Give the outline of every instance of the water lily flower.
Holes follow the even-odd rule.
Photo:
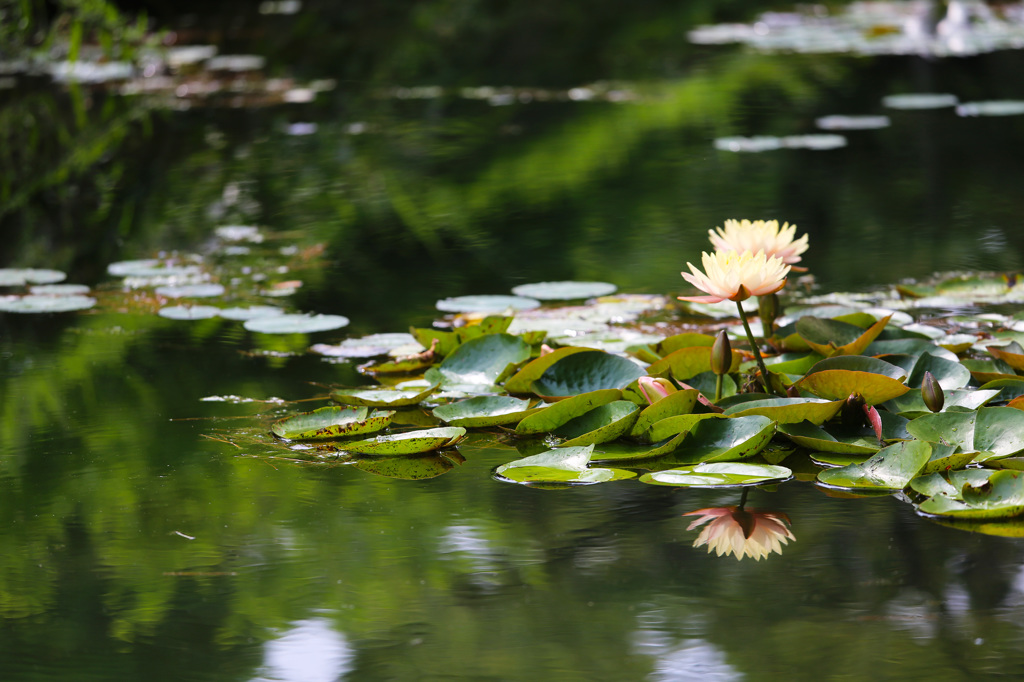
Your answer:
[[[796,226],[786,223],[780,228],[777,220],[766,221],[762,220],[751,221],[745,219],[740,221],[734,220],[726,220],[724,230],[717,227],[713,230],[709,230],[709,237],[716,250],[756,253],[761,250],[769,257],[780,258],[784,263],[792,265],[801,260],[800,254],[808,249],[808,234],[794,241]]]
[[[702,303],[716,303],[726,300],[740,302],[752,296],[762,296],[776,292],[784,286],[791,267],[780,258],[766,256],[764,251],[757,252],[728,250],[702,254],[703,273],[688,261],[687,266],[692,273],[680,273],[687,282],[710,295],[705,296],[677,297],[681,300]]]
[[[711,521],[702,531],[692,546],[697,547],[707,545],[709,554],[713,551],[719,556],[734,554],[739,561],[747,555],[758,561],[773,552],[781,554],[782,546],[796,538],[787,527],[790,523],[788,517],[782,513],[748,510],[738,506],[699,509],[684,516],[699,515],[688,527],[688,531]]]
[[[649,404],[652,404],[679,390],[668,379],[659,377],[643,376],[638,379],[638,386],[640,391]]]

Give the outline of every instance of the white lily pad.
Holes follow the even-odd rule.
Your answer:
[[[925,110],[946,108],[956,106],[959,100],[955,95],[949,94],[927,93],[914,93],[910,94],[899,94],[883,97],[882,104],[889,108],[903,110]]]
[[[247,321],[253,319],[285,314],[284,310],[278,307],[262,305],[254,305],[246,307],[235,307],[225,308],[220,310],[220,316],[226,319],[241,321]]]
[[[992,100],[988,101],[971,102],[961,104],[956,107],[956,113],[960,116],[964,117],[987,116],[1003,116],[1024,115],[1024,100]]]
[[[77,295],[86,295],[90,293],[90,287],[82,284],[42,284],[29,287],[29,293],[36,295],[56,295],[60,296]]]
[[[516,296],[492,295],[478,295],[448,298],[437,301],[436,308],[442,312],[463,313],[477,312],[482,313],[500,313],[510,310],[526,310],[539,307],[542,303],[535,299]]]
[[[241,242],[260,243],[264,241],[264,237],[260,232],[257,226],[230,225],[217,227],[214,232],[219,238],[226,241]]]
[[[193,320],[210,319],[218,316],[221,312],[219,308],[211,306],[188,306],[179,305],[175,306],[169,306],[162,308],[158,311],[158,315],[165,318],[179,320]]]
[[[225,293],[225,288],[223,285],[214,283],[205,283],[201,284],[195,284],[163,286],[156,288],[155,293],[170,298],[209,298],[221,296]]]
[[[253,332],[272,334],[307,333],[312,333],[337,329],[347,326],[349,322],[348,318],[337,315],[284,314],[250,319],[244,323],[244,328]]]
[[[22,286],[26,284],[49,284],[63,281],[66,277],[65,273],[57,270],[47,269],[21,268],[2,268],[0,271],[0,286]]]
[[[780,482],[792,477],[792,471],[785,467],[774,465],[754,464],[742,462],[715,462],[682,467],[649,473],[640,477],[640,482],[658,485],[692,487],[729,487],[758,485],[770,482]]]
[[[880,115],[831,115],[816,119],[816,126],[824,130],[855,130],[878,129],[887,127],[891,124],[888,116]]]
[[[107,270],[108,274],[118,277],[156,278],[165,277],[185,277],[197,275],[202,271],[197,265],[179,265],[157,259],[141,259],[116,262],[108,265]]]
[[[617,288],[614,284],[605,282],[587,281],[557,281],[555,282],[543,282],[520,285],[513,288],[512,292],[517,296],[541,300],[571,300],[591,298],[609,295],[615,292]]]
[[[90,297],[77,295],[61,296],[35,295],[28,295],[24,296],[6,296],[0,297],[0,311],[18,313],[48,313],[65,312],[88,309],[96,305],[96,299]]]

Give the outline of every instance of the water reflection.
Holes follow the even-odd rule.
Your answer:
[[[696,547],[707,546],[709,554],[713,551],[719,556],[735,555],[738,561],[748,556],[758,561],[774,552],[781,554],[783,545],[796,539],[789,528],[791,524],[787,515],[783,513],[746,509],[745,505],[749,489],[744,489],[739,506],[732,506],[705,508],[685,513],[684,516],[698,516],[686,529],[692,530],[706,523],[692,546]]]
[[[313,618],[293,623],[281,636],[264,643],[264,663],[259,675],[250,682],[336,682],[342,679],[351,671],[354,652],[346,637],[335,630],[327,619]]]

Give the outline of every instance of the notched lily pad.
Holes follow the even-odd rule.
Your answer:
[[[516,423],[545,407],[530,408],[530,401],[509,396],[479,396],[469,399],[438,406],[433,411],[433,415],[451,425],[472,428],[488,427]]]
[[[503,333],[495,333],[467,340],[452,351],[436,369],[443,379],[444,384],[473,384],[492,385],[512,370],[514,366],[530,358],[530,346],[519,337]]]
[[[328,406],[307,413],[286,418],[274,423],[271,429],[273,433],[279,437],[292,440],[328,439],[361,435],[379,431],[391,424],[395,411],[375,411],[368,415],[367,407],[346,407]]]
[[[640,482],[658,485],[705,488],[710,487],[733,487],[757,485],[772,482],[782,482],[792,477],[792,471],[785,467],[774,465],[753,464],[742,462],[718,462],[716,463],[705,463],[648,473],[640,477]]]
[[[900,441],[884,448],[861,464],[854,464],[843,467],[823,471],[818,474],[818,479],[822,484],[833,487],[859,489],[901,490],[907,486],[911,480],[921,472],[927,464],[932,452],[931,444],[922,441]]]
[[[437,385],[431,385],[423,389],[340,389],[332,392],[329,397],[336,402],[351,405],[359,405],[371,407],[394,407],[415,405],[423,400],[437,389]]]
[[[941,491],[918,505],[918,511],[925,515],[947,516],[965,519],[986,519],[1014,517],[1024,514],[1024,471],[1000,470],[981,480],[970,480],[962,485],[958,496]]]
[[[524,484],[543,484],[586,485],[630,478],[635,477],[635,473],[619,469],[591,468],[588,465],[594,449],[593,444],[588,446],[556,448],[545,452],[501,465],[495,469],[495,477],[499,480]]]
[[[567,438],[562,446],[577,446],[597,444],[614,440],[629,432],[635,422],[640,411],[640,407],[629,400],[617,400],[598,407],[570,421],[554,430],[554,434]]]
[[[488,295],[479,295],[477,296],[465,296],[448,298],[437,301],[436,308],[441,311],[455,313],[502,313],[508,310],[527,310],[539,307],[542,303],[535,299],[516,296]]]
[[[344,451],[367,455],[404,455],[424,453],[453,446],[465,437],[466,431],[463,427],[440,427],[438,428],[410,431],[402,433],[379,436],[373,438],[342,443],[337,446]]]
[[[757,415],[753,416],[706,419],[696,424],[689,432],[680,448],[672,456],[677,462],[690,464],[739,460],[755,456],[768,444],[776,430],[776,422],[766,417]]]
[[[772,419],[780,424],[798,423],[804,421],[819,425],[829,420],[839,412],[843,404],[842,400],[829,401],[820,399],[806,398],[773,398],[739,403],[731,406],[724,411],[727,416],[763,415]]]
[[[278,315],[259,317],[247,320],[243,325],[246,330],[254,332],[270,334],[312,333],[343,328],[349,324],[349,318],[337,315],[284,314]]]
[[[566,355],[547,368],[531,387],[534,392],[545,397],[564,397],[604,389],[622,389],[645,374],[644,370],[634,362],[623,357],[600,351],[591,351]]]

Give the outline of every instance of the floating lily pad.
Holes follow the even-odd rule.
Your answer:
[[[635,473],[617,469],[593,468],[587,467],[595,446],[557,448],[535,455],[504,464],[496,468],[495,475],[501,480],[526,484],[551,483],[573,485],[582,485],[606,482],[635,477]]]
[[[648,473],[640,477],[641,482],[658,485],[690,487],[734,487],[756,485],[772,482],[780,482],[792,477],[792,471],[785,467],[773,465],[753,464],[741,462],[718,462],[694,465]]]
[[[90,291],[90,287],[80,284],[42,284],[29,287],[29,293],[36,295],[60,295],[64,296],[71,295],[87,295]]]
[[[921,495],[930,496],[942,494],[962,500],[961,492],[965,485],[977,486],[986,482],[993,472],[991,469],[966,469],[950,471],[946,473],[932,473],[915,477],[910,484],[910,488]]]
[[[602,389],[622,389],[646,374],[639,365],[628,359],[601,351],[590,351],[565,355],[547,368],[541,376],[531,386],[532,390],[539,395],[547,397],[556,397],[571,396]]]
[[[437,301],[436,308],[442,312],[463,313],[502,313],[508,310],[527,310],[539,307],[542,303],[535,299],[515,296],[489,295],[450,297]]]
[[[878,115],[832,115],[816,119],[816,126],[825,130],[862,130],[884,128],[890,126],[890,120],[888,116]]]
[[[346,407],[328,406],[306,413],[283,419],[274,423],[271,429],[274,434],[280,437],[293,440],[328,439],[366,434],[382,430],[390,424],[395,413],[391,411],[375,411],[368,415],[367,407]]]
[[[530,401],[507,396],[479,396],[473,398],[435,407],[432,415],[451,425],[472,428],[496,426],[516,423],[544,407],[530,408]]]
[[[825,485],[842,488],[900,490],[906,487],[909,483],[928,463],[932,450],[931,445],[923,441],[902,441],[883,448],[863,463],[823,471],[818,474],[818,480]]]
[[[604,389],[576,395],[554,403],[536,413],[523,419],[516,428],[517,433],[523,435],[545,433],[553,431],[557,428],[595,408],[622,398],[622,391],[618,389]]]
[[[343,328],[349,324],[349,319],[343,316],[333,315],[286,314],[254,318],[246,321],[243,326],[249,331],[270,334],[313,333]]]
[[[519,297],[535,299],[543,301],[550,300],[571,300],[593,298],[613,294],[616,290],[616,286],[610,283],[602,282],[572,281],[559,281],[557,282],[543,282],[520,285],[513,288],[512,293]]]
[[[347,339],[338,345],[316,344],[310,347],[310,351],[331,357],[356,358],[370,358],[388,354],[397,349],[403,349],[403,353],[411,353],[420,352],[427,349],[417,341],[413,335],[406,333],[385,333],[371,335],[355,339]]]
[[[339,389],[330,394],[331,399],[339,403],[353,405],[360,405],[372,407],[394,407],[414,405],[419,403],[436,390],[436,385],[430,385],[424,389],[419,388],[411,389]]]
[[[589,349],[576,347],[558,348],[552,352],[533,359],[505,382],[505,389],[511,393],[530,393],[533,382],[540,378],[548,368],[566,356],[585,351]]]
[[[1024,353],[1018,343],[1014,342],[1005,346],[988,345],[986,349],[993,357],[1004,362],[1014,370],[1024,370]]]
[[[732,461],[752,457],[758,453],[768,444],[776,430],[776,424],[769,418],[757,415],[753,416],[710,419],[706,419],[696,424],[689,432],[680,449],[675,451],[672,457],[681,463],[692,464],[710,462]]]
[[[923,110],[947,108],[958,105],[958,99],[955,95],[949,94],[927,93],[914,93],[912,94],[900,94],[883,97],[882,104],[889,108],[904,110]]]
[[[962,389],[944,391],[944,402],[941,412],[949,411],[954,408],[959,408],[965,410],[975,410],[981,407],[999,395],[1000,391],[996,389],[986,390]],[[912,389],[906,393],[884,403],[884,407],[891,412],[908,418],[913,419],[931,414],[931,410],[925,405],[920,389]]]
[[[923,380],[925,372],[930,372],[945,392],[963,388],[970,382],[972,376],[970,371],[958,361],[951,361],[929,353],[923,353],[918,358],[907,380],[907,384],[912,387],[920,387]]]
[[[956,114],[963,117],[990,116],[1003,116],[1024,115],[1024,100],[992,100],[990,101],[969,102],[961,104],[956,107]]]
[[[694,346],[673,351],[648,367],[648,373],[652,376],[671,376],[680,381],[686,381],[697,375],[711,370],[711,356],[712,348],[708,346]],[[738,371],[743,356],[738,351],[731,351],[731,361],[728,373]]]
[[[108,265],[107,270],[108,274],[118,277],[152,278],[164,278],[194,276],[202,272],[197,265],[179,265],[171,262],[154,259],[142,259],[116,262]]]
[[[986,519],[1012,517],[1024,514],[1024,471],[1001,470],[993,473],[984,480],[970,480],[963,485],[958,496],[940,492],[921,503],[918,507],[918,511],[926,515],[948,516],[966,519]]]
[[[96,303],[96,299],[87,296],[71,295],[50,296],[46,295],[26,295],[24,296],[0,296],[0,312],[25,313],[48,313],[67,312],[92,308]]]
[[[66,273],[57,270],[47,269],[23,268],[0,268],[0,286],[22,286],[28,284],[50,284],[60,282],[66,279]]]
[[[716,413],[700,413],[698,414],[686,414],[667,417],[655,422],[647,431],[647,438],[653,442],[660,442],[679,434],[689,433],[699,422],[709,419],[725,419],[724,415]]]
[[[685,389],[671,394],[644,408],[635,422],[630,434],[635,437],[643,437],[650,428],[657,422],[670,417],[691,414],[697,402],[698,391],[694,389]]]
[[[835,416],[843,406],[843,400],[828,401],[820,399],[804,398],[773,398],[763,400],[749,401],[730,406],[725,411],[726,416],[743,416],[756,414],[768,417],[780,424],[798,423],[806,420],[815,425],[819,425]]]
[[[178,305],[162,307],[158,312],[158,315],[167,319],[184,320],[196,320],[209,319],[218,317],[221,312],[219,308],[212,306],[189,306]]]
[[[350,452],[367,455],[404,455],[424,453],[455,445],[465,437],[466,431],[463,427],[441,427],[430,429],[418,430],[355,441],[347,442],[337,445],[340,449]]]
[[[246,307],[233,307],[225,308],[220,311],[220,316],[226,319],[240,321],[244,321],[264,317],[275,316],[285,314],[284,310],[278,307],[262,305],[255,305]]]
[[[814,451],[842,454],[869,455],[878,451],[881,447],[875,438],[857,437],[839,439],[818,426],[805,422],[797,424],[784,424],[779,426],[779,433],[781,433],[798,445],[802,446]]]
[[[167,286],[157,287],[155,291],[157,295],[164,296],[170,298],[208,298],[222,296],[225,292],[225,286],[215,283],[203,283],[198,284]]]
[[[991,452],[996,457],[1008,457],[1024,450],[1024,412],[1010,407],[985,407],[975,411],[959,412],[944,412],[921,417],[910,422],[906,428],[910,434],[922,440],[958,446],[965,452]]]
[[[597,407],[586,413],[573,419],[554,430],[555,434],[568,439],[562,446],[576,446],[597,444],[614,440],[629,432],[635,422],[640,411],[640,407],[631,401],[617,400]]]
[[[530,346],[518,337],[507,334],[497,333],[471,339],[463,343],[450,353],[437,368],[445,384],[473,384],[492,385],[512,370],[514,366],[530,358]]]
[[[826,358],[836,356],[861,354],[882,332],[890,320],[888,316],[871,324],[866,330],[853,324],[833,319],[827,319],[811,316],[804,316],[796,322],[795,329],[802,339],[815,351]]]
[[[894,398],[907,392],[910,388],[901,382],[906,373],[901,368],[881,360],[857,355],[828,358],[817,363],[804,378],[794,384],[799,389],[806,390],[822,398],[830,400],[842,400],[854,393],[861,394],[868,405],[874,405]]]

